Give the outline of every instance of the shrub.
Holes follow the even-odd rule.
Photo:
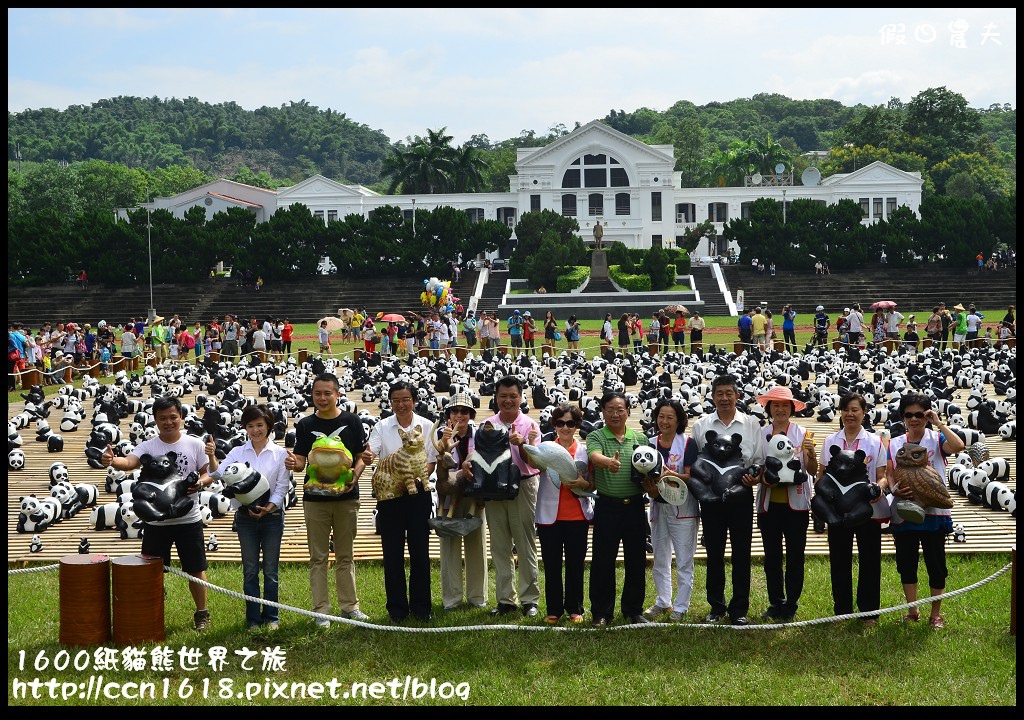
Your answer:
[[[645,274],[633,274],[624,272],[621,266],[617,265],[613,265],[609,267],[609,275],[615,283],[625,290],[632,292],[647,292],[652,289],[650,276]]]
[[[577,266],[572,268],[569,272],[559,275],[556,284],[556,292],[561,293],[567,293],[578,288],[586,281],[590,274],[590,266]]]

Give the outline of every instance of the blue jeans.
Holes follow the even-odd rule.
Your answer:
[[[237,510],[234,519],[234,526],[239,538],[243,572],[243,594],[252,597],[261,597],[259,578],[261,549],[264,581],[263,599],[273,602],[278,602],[279,579],[278,574],[280,551],[285,523],[283,512],[279,511],[257,520],[250,517],[246,509]],[[279,618],[278,608],[251,601],[246,601],[246,621],[248,626],[277,622]]]

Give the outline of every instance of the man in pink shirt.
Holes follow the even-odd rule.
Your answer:
[[[520,408],[523,396],[523,383],[518,377],[506,376],[497,382],[495,395],[498,413],[482,422],[508,429],[512,460],[521,472],[520,490],[516,498],[511,500],[489,500],[486,509],[492,559],[495,569],[497,606],[490,612],[492,616],[505,615],[518,609],[518,601],[522,600],[522,613],[529,617],[537,617],[539,597],[539,570],[536,545],[535,516],[539,470],[528,464],[520,449],[523,444],[537,445],[540,441],[540,429],[537,421],[521,413]],[[512,550],[514,544],[519,561],[518,594],[516,587],[516,565]]]

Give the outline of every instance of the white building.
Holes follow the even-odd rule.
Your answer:
[[[203,201],[209,214],[232,205],[250,208],[261,222],[278,209],[301,203],[326,222],[358,213],[365,217],[374,209],[388,205],[400,207],[408,218],[416,208],[434,209],[445,205],[465,211],[473,222],[492,218],[514,227],[522,213],[547,209],[578,219],[582,239],[592,241],[595,222],[602,221],[605,242],[619,241],[632,248],[675,245],[685,230],[709,219],[715,223],[719,234],[718,246],[705,249],[709,255],[724,254],[729,250],[721,236],[724,222],[747,216],[751,202],[766,196],[788,204],[797,199],[809,199],[830,204],[849,198],[861,206],[865,225],[888,217],[897,207],[906,206],[919,215],[923,180],[918,172],[909,173],[877,161],[853,172],[824,178],[812,167],[796,183],[791,169],[779,168],[777,175],[750,178],[746,187],[681,188],[672,145],[646,145],[595,120],[544,147],[519,149],[508,193],[381,195],[360,185],[348,186],[318,175],[274,192],[222,180],[171,198],[158,198],[151,207],[166,207],[180,217],[188,207]]]

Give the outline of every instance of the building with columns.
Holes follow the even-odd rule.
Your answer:
[[[408,218],[416,210],[449,206],[465,211],[473,222],[485,219],[501,221],[514,228],[522,213],[547,209],[577,219],[583,241],[593,242],[595,223],[602,223],[603,243],[619,241],[632,248],[673,247],[685,231],[708,219],[718,228],[718,240],[698,249],[696,255],[725,255],[730,250],[722,236],[723,224],[733,219],[748,217],[750,204],[761,198],[773,198],[786,205],[799,198],[830,204],[849,198],[861,206],[865,225],[888,217],[897,207],[906,206],[919,215],[923,182],[919,172],[906,172],[878,161],[852,172],[822,178],[816,168],[810,168],[796,179],[791,168],[779,167],[775,175],[751,175],[743,187],[681,188],[672,145],[648,145],[595,120],[541,148],[520,148],[508,192],[412,195],[382,195],[360,185],[345,185],[319,175],[273,192],[222,180],[171,198],[157,198],[150,207],[165,207],[179,216],[196,203],[204,203],[210,213],[233,205],[249,209],[263,222],[278,209],[301,203],[325,222],[356,214],[367,215],[383,205],[399,206]]]

